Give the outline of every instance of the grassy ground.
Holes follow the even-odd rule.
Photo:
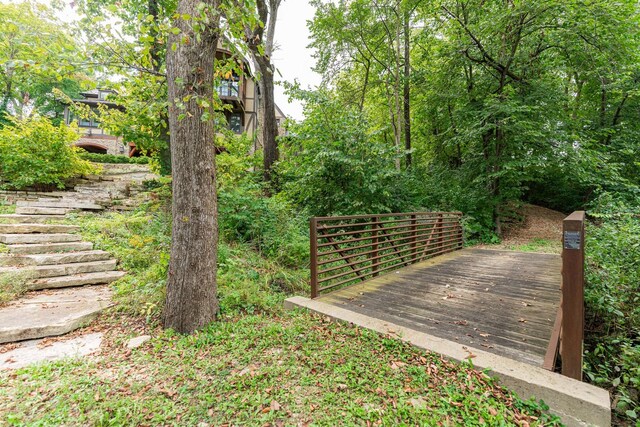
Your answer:
[[[118,257],[129,275],[114,285],[117,305],[86,331],[104,331],[104,342],[100,354],[80,360],[69,360],[0,373],[0,425],[277,425],[556,425],[560,422],[544,412],[544,405],[524,401],[497,385],[492,379],[467,365],[449,362],[405,344],[394,338],[339,324],[302,312],[285,312],[281,303],[289,294],[306,292],[306,268],[290,269],[261,256],[248,244],[221,242],[219,277],[220,320],[194,336],[178,336],[158,327],[167,265],[169,217],[159,203],[152,203],[133,213],[74,217],[70,221],[83,226],[85,237]],[[125,349],[129,338],[143,334],[152,335],[151,341],[134,350]]]
[[[561,252],[561,247],[560,240],[550,240],[538,238],[532,238],[531,240],[525,243],[517,244],[505,244],[505,248],[509,250],[525,252],[559,253]]]
[[[125,348],[126,339],[141,325],[135,318],[111,319],[112,326],[107,333],[107,346],[99,357],[46,364],[0,375],[0,418],[12,425],[197,425],[404,425],[539,425],[556,422],[540,412],[537,405],[523,402],[498,386],[486,375],[410,347],[393,338],[383,337],[368,331],[339,325],[301,312],[282,315],[245,315],[222,319],[197,335],[184,337],[153,329],[153,340],[132,351]]]
[[[0,201],[0,214],[11,214],[15,213],[15,205],[4,201]]]

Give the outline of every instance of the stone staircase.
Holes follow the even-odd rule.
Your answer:
[[[110,290],[106,285],[124,276],[124,272],[116,270],[117,261],[104,251],[94,250],[92,242],[84,242],[78,232],[79,226],[52,223],[48,224],[32,221],[34,214],[0,215],[0,221],[9,221],[0,225],[0,241],[5,251],[0,257],[0,277],[25,281],[28,295],[0,309],[0,344],[10,342],[41,338],[63,334],[82,326],[110,304]]]
[[[33,340],[65,334],[85,325],[101,311],[111,305],[111,291],[108,285],[127,274],[117,270],[117,261],[104,251],[94,249],[93,243],[84,241],[79,234],[80,227],[61,223],[69,213],[86,211],[97,212],[106,209],[132,209],[137,202],[132,198],[142,190],[142,181],[155,178],[146,165],[107,165],[102,176],[90,177],[76,184],[73,191],[58,191],[45,194],[35,200],[16,201],[16,214],[0,215],[0,281],[25,283],[27,293],[23,297],[0,308],[0,360],[0,367],[11,367],[13,353],[37,347],[24,340]],[[21,347],[3,354],[1,344],[19,342]]]

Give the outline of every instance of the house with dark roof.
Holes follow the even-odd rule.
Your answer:
[[[123,110],[124,108],[116,103],[109,100],[108,96],[117,94],[114,90],[98,88],[80,93],[82,98],[73,100],[74,102],[88,106],[94,114],[89,118],[77,117],[67,104],[64,113],[65,124],[76,122],[81,132],[81,138],[73,144],[91,153],[109,154],[118,155],[129,154],[127,145],[123,142],[121,137],[110,135],[102,128],[99,118],[100,113],[99,106]]]

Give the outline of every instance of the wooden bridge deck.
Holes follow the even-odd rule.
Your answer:
[[[464,249],[431,259],[321,296],[318,300],[386,321],[534,365],[542,366],[560,301],[561,271],[561,259],[560,255],[479,249]]]

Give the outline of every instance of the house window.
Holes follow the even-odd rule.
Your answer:
[[[222,79],[217,87],[217,92],[220,97],[239,97],[239,76],[234,75],[229,79]]]
[[[79,121],[79,126],[82,127],[92,127],[92,123],[90,119],[88,118],[80,118]]]
[[[70,122],[77,119],[79,127],[94,128],[100,128],[100,122],[99,117],[100,113],[97,108],[91,108],[92,117],[88,118],[81,117],[77,117],[73,114],[70,115]]]
[[[235,113],[230,115],[228,119],[229,129],[238,134],[242,133],[242,119],[241,114],[240,114]]]

